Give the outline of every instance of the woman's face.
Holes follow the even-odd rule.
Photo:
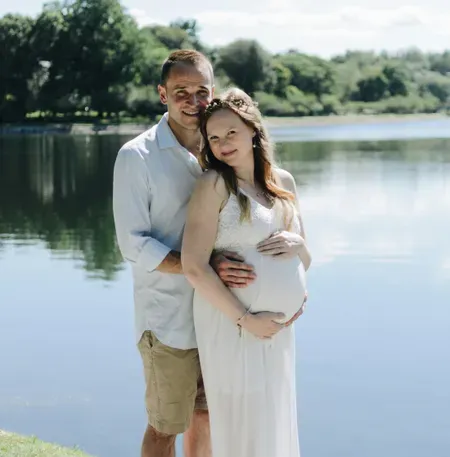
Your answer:
[[[233,167],[239,167],[245,164],[250,158],[253,159],[253,138],[255,133],[253,129],[246,125],[242,119],[230,109],[220,109],[212,114],[206,125],[207,137],[212,152],[217,159]]]

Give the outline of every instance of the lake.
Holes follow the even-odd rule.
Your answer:
[[[423,123],[321,127],[305,129],[277,129],[278,161],[296,177],[313,264],[309,273],[309,298],[307,311],[296,324],[298,352],[298,401],[302,457],[448,457],[450,443],[450,121]],[[138,456],[146,418],[143,400],[143,379],[140,359],[135,347],[131,274],[117,250],[111,210],[111,176],[117,149],[131,137],[121,136],[0,136],[0,428],[71,446],[76,445],[98,457]]]

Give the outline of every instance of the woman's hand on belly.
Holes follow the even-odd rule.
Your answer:
[[[303,237],[296,233],[284,231],[277,231],[269,237],[258,244],[257,247],[258,252],[264,255],[272,256],[278,258],[292,258],[299,255],[305,243]]]
[[[262,339],[267,339],[272,337],[282,329],[284,325],[277,322],[285,317],[284,313],[274,312],[263,312],[251,313],[247,313],[238,321],[238,325],[254,335],[256,337]]]

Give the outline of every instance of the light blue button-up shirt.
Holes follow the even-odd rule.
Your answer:
[[[186,349],[196,347],[192,307],[193,289],[183,274],[170,274],[155,270],[171,250],[181,251],[182,238],[186,217],[187,206],[197,178],[202,174],[202,170],[195,156],[179,144],[169,126],[166,113],[157,125],[127,143],[120,149],[115,163],[113,185],[113,211],[118,243],[123,256],[132,266],[134,293],[136,338],[138,342],[144,330],[151,330],[162,343],[175,348]]]

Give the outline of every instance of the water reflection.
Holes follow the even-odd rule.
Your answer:
[[[296,144],[280,144],[282,164],[295,174],[299,183],[301,198],[308,224],[315,228],[312,237],[315,266],[341,258],[353,263],[370,262],[388,264],[403,264],[427,266],[426,273],[448,274],[450,247],[446,235],[450,229],[450,140],[401,141],[338,143],[330,144],[318,143],[312,148],[299,148],[296,155]]]
[[[82,258],[85,270],[92,276],[99,276],[104,279],[113,279],[115,273],[120,267],[122,261],[115,243],[115,237],[111,214],[111,180],[115,153],[125,139],[116,137],[81,137],[35,136],[37,137],[3,138],[1,143],[0,164],[0,231],[2,239],[19,244],[43,241],[48,249],[64,257]]]
[[[27,137],[0,137],[0,253],[5,243],[22,244],[41,242],[58,257],[80,259],[90,278],[113,280],[117,271],[124,266],[116,243],[111,208],[111,181],[114,162],[117,151],[128,138],[121,136],[31,136]],[[281,143],[277,147],[277,160],[295,175],[299,187],[307,192],[312,218],[316,207],[334,217],[336,226],[343,213],[342,204],[355,205],[355,212],[344,212],[363,220],[371,207],[371,216],[378,210],[380,217],[408,217],[411,213],[404,214],[401,207],[390,200],[386,192],[386,183],[390,178],[397,179],[395,162],[401,163],[403,168],[411,163],[407,179],[412,201],[416,211],[427,207],[427,195],[420,185],[424,159],[429,165],[450,163],[450,139],[368,142]],[[341,191],[352,188],[340,181],[346,178],[359,181],[357,199]],[[323,192],[314,193],[323,182],[327,182],[332,191],[323,202],[319,199]],[[348,248],[347,241],[336,239],[336,234],[332,237],[334,254],[340,250]],[[386,252],[392,249],[377,242],[379,249]]]

